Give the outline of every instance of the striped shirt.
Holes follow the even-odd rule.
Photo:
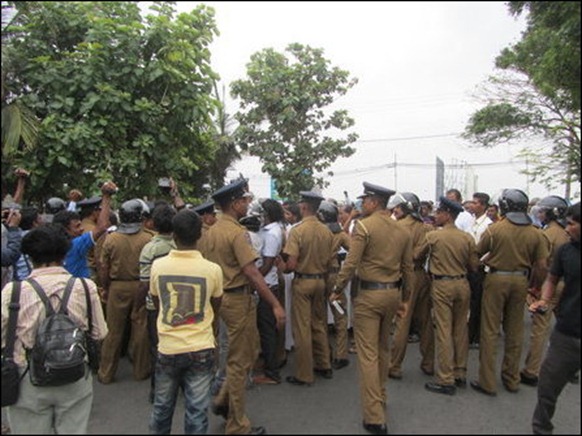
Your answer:
[[[14,349],[14,360],[21,367],[26,367],[26,349],[30,349],[35,345],[36,334],[41,322],[45,319],[46,313],[44,305],[30,284],[24,281],[22,285],[16,331],[16,339]],[[60,303],[67,282],[71,275],[62,267],[47,267],[34,269],[29,277],[35,279],[45,292],[55,311],[60,309]],[[80,280],[76,280],[67,306],[69,315],[84,331],[88,329],[87,307],[84,288]],[[90,294],[92,310],[92,337],[98,340],[102,339],[107,335],[108,331],[95,283],[89,279],[86,279]],[[2,348],[5,347],[6,336],[9,314],[9,307],[12,294],[13,282],[9,282],[1,291],[1,316]]]

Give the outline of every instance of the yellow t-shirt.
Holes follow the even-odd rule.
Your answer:
[[[215,347],[215,339],[213,333],[212,325],[214,314],[210,301],[210,297],[220,297],[223,292],[223,273],[219,265],[203,258],[200,252],[196,250],[189,251],[171,250],[167,256],[155,260],[152,265],[150,280],[150,293],[160,299],[160,309],[157,322],[159,340],[158,349],[160,353],[169,355],[190,352],[194,352]]]

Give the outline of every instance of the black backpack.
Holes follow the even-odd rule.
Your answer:
[[[33,279],[26,280],[34,289],[45,306],[46,312],[46,317],[41,323],[37,331],[35,344],[28,354],[31,383],[36,386],[59,386],[72,383],[83,377],[86,372],[85,332],[68,314],[67,306],[72,290],[75,277],[71,277],[66,285],[59,311],[55,312],[47,296],[39,284]]]

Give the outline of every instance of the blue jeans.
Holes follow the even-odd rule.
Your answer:
[[[150,420],[150,434],[170,434],[172,425],[172,419],[176,403],[178,388],[182,388],[185,400],[184,434],[206,434],[208,429],[208,408],[210,401],[210,387],[214,373],[214,348],[200,351],[173,355],[158,354],[155,371],[155,393],[153,409]]]

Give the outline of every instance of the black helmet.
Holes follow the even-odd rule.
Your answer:
[[[66,203],[63,199],[56,197],[52,197],[47,200],[45,206],[45,213],[54,215],[60,211],[65,210],[67,209]]]
[[[133,199],[127,201],[122,204],[119,210],[120,225],[118,229],[119,233],[125,233],[130,234],[135,233],[140,230],[141,223],[147,214],[149,214],[149,208],[143,200],[139,199]]]
[[[336,205],[331,202],[327,201],[322,201],[319,206],[318,210],[318,214],[320,219],[323,223],[336,223],[338,220],[338,209]]]
[[[409,192],[402,192],[394,195],[390,200],[387,207],[392,210],[395,206],[400,206],[402,210],[406,215],[410,215],[417,220],[422,221],[422,218],[420,214],[420,200],[416,194]]]
[[[511,222],[518,225],[528,225],[533,222],[527,212],[529,200],[527,195],[522,191],[518,189],[504,189],[499,198],[499,207],[501,216],[505,216]]]
[[[546,218],[546,222],[543,223],[547,225],[550,221],[554,220],[564,227],[566,226],[566,213],[569,206],[567,201],[563,198],[555,195],[551,195],[543,198],[536,204],[537,209],[545,212]]]

